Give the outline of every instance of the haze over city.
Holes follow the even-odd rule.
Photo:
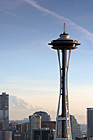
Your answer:
[[[56,51],[52,50],[48,43],[52,40],[58,38],[59,34],[64,31],[63,27],[64,21],[66,24],[66,32],[70,34],[70,38],[78,40],[81,44],[76,50],[72,52],[71,57],[69,72],[69,94],[70,110],[70,114],[74,114],[80,123],[86,123],[86,107],[93,107],[93,69],[93,27],[92,29],[93,21],[93,7],[92,9],[93,1],[91,0],[77,0],[79,1],[72,0],[68,1],[64,0],[55,1],[51,0],[36,1],[32,0],[14,0],[16,1],[8,0],[0,0],[0,18],[1,16],[0,25],[0,86],[0,92],[4,91],[8,93],[9,95],[13,95],[18,97],[29,103],[33,106],[40,107],[46,110],[56,112],[57,108],[58,95],[59,91],[59,73],[57,55]],[[11,114],[10,119],[16,119]]]

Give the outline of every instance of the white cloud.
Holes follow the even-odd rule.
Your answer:
[[[23,19],[21,17],[15,14],[8,11],[3,11],[5,10],[0,9],[0,11],[8,15],[15,17],[19,19]]]
[[[23,0],[26,2],[37,9],[43,12],[55,17],[59,19],[64,20],[64,22],[66,22],[70,24],[72,26],[77,30],[78,30],[86,36],[88,36],[88,39],[92,41],[93,39],[93,34],[91,33],[86,29],[78,25],[69,19],[65,17],[58,14],[57,13],[47,9],[39,5],[36,1],[32,0]]]

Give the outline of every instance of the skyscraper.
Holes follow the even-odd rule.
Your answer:
[[[31,115],[33,116],[29,116],[29,140],[32,140],[33,135],[33,131],[34,129],[38,129],[41,128],[41,116],[36,114]]]
[[[76,137],[81,138],[82,136],[81,130],[80,129],[80,125],[77,121],[75,117],[72,115],[70,115],[70,121],[71,125],[72,139],[75,139]]]
[[[89,137],[93,137],[93,108],[87,108],[87,135],[88,139]]]
[[[0,94],[0,123],[2,123],[3,129],[6,129],[9,125],[9,95],[4,92],[3,91],[1,96]]]

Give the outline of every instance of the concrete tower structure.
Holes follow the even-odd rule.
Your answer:
[[[69,111],[68,94],[68,74],[69,64],[71,52],[71,50],[78,48],[76,46],[81,44],[79,43],[75,40],[73,40],[69,38],[69,34],[65,33],[65,23],[64,25],[64,33],[59,35],[61,36],[58,39],[51,41],[52,42],[48,44],[51,45],[52,45],[52,49],[53,49],[57,50],[58,56],[59,65],[60,73],[60,89],[58,105],[57,115],[56,122],[56,127],[55,136],[54,140],[69,140],[71,139],[71,135],[70,120]]]
[[[9,125],[9,95],[4,92],[3,92],[1,96],[0,94],[0,123],[2,123],[3,129],[6,129]]]
[[[88,140],[91,136],[93,139],[93,108],[87,108],[87,134]]]

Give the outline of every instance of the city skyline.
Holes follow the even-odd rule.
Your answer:
[[[78,40],[82,45],[76,50],[72,52],[72,53],[69,71],[69,91],[70,113],[76,116],[79,122],[85,123],[86,121],[85,114],[86,116],[86,107],[93,107],[93,97],[92,93],[93,89],[93,74],[92,70],[93,66],[92,64],[93,54],[93,32],[92,25],[93,21],[92,19],[93,15],[92,14],[93,10],[92,7],[93,1],[91,0],[89,2],[84,0],[80,1],[80,0],[76,1],[72,0],[69,1],[65,0],[60,1],[54,0],[56,1],[50,0],[52,1],[46,0],[42,1],[26,0],[17,0],[13,1],[9,0],[0,0],[0,12],[1,16],[0,27],[0,62],[1,66],[0,73],[0,92],[7,92],[8,94],[17,96],[21,98],[30,103],[34,106],[38,106],[42,107],[42,106],[46,109],[57,111],[57,101],[59,90],[59,73],[57,60],[56,56],[57,54],[52,50],[48,44],[52,39],[58,39],[59,34],[63,32],[63,23],[66,22],[66,32],[70,34],[70,38]]]

